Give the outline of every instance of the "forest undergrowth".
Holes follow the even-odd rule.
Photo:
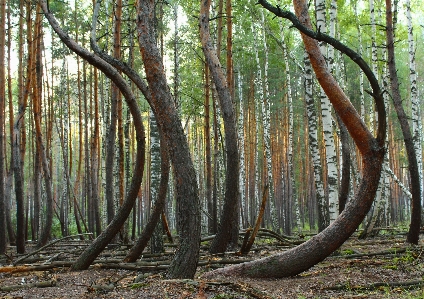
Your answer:
[[[304,239],[288,239],[284,243],[283,238],[277,241],[264,234],[256,242],[248,254],[244,255],[233,252],[217,255],[207,253],[209,239],[205,238],[202,244],[198,270],[195,280],[165,280],[165,273],[174,252],[175,244],[167,244],[164,254],[145,254],[135,263],[123,263],[122,260],[130,246],[119,244],[109,246],[87,271],[69,271],[70,265],[90,242],[68,239],[60,240],[38,252],[29,243],[28,250],[34,254],[14,255],[14,248],[10,247],[7,254],[0,258],[0,298],[137,298],[194,298],[198,299],[211,298],[297,298],[424,298],[424,244],[421,240],[418,246],[406,245],[404,235],[393,232],[368,240],[360,240],[355,236],[351,237],[338,251],[324,261],[299,275],[293,277],[277,279],[226,278],[210,280],[205,280],[200,277],[205,272],[228,265],[261,258],[290,248]]]

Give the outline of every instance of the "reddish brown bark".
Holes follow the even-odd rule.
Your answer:
[[[338,113],[360,149],[364,166],[362,180],[357,195],[346,205],[345,209],[333,223],[320,233],[301,245],[285,252],[252,262],[221,269],[207,273],[204,277],[208,278],[220,275],[232,275],[256,277],[286,277],[301,273],[324,259],[343,244],[356,229],[362,221],[372,204],[378,184],[384,155],[384,139],[386,126],[384,121],[385,117],[384,105],[378,104],[379,122],[383,119],[383,126],[379,126],[378,139],[373,137],[362,122],[358,114],[332,76],[327,67],[316,40],[302,34],[302,38],[318,80]],[[303,0],[294,0],[295,11],[301,23],[310,29],[311,25],[307,6]],[[261,4],[270,5],[265,1],[260,1]]]
[[[248,242],[244,242],[242,247],[239,251],[243,254],[247,254],[250,250],[253,244],[260,227],[263,220],[263,216],[265,212],[266,203],[268,194],[268,185],[265,185],[263,192],[261,206],[257,218],[253,232],[252,232]]]

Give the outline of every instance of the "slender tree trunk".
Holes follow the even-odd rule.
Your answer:
[[[200,27],[200,32],[203,51],[214,81],[219,99],[224,121],[225,133],[226,159],[227,166],[226,173],[226,186],[224,202],[219,226],[217,234],[210,247],[210,253],[224,252],[232,239],[234,226],[236,221],[238,222],[239,176],[239,160],[235,114],[230,91],[227,81],[223,74],[217,54],[211,43],[209,28],[209,18],[210,0],[206,0],[201,2]]]
[[[121,93],[118,93],[117,104],[117,122],[118,150],[117,160],[118,176],[118,190],[119,206],[122,206],[125,196],[125,168],[124,164],[125,160],[124,143],[124,137],[123,114],[123,103]],[[118,0],[116,2],[115,23],[114,52],[114,57],[119,60],[121,57],[121,42],[122,4],[122,0]],[[121,230],[121,238],[126,244],[128,240],[128,233],[125,224]]]
[[[177,212],[179,216],[177,225],[180,236],[180,243],[166,276],[173,278],[192,278],[196,271],[199,253],[200,233],[200,204],[195,172],[188,145],[179,116],[166,81],[164,69],[160,55],[155,43],[153,23],[154,0],[139,1],[137,5],[137,16],[138,39],[148,84],[152,98],[151,105],[169,150],[170,159],[172,163],[176,192]]]
[[[206,182],[205,199],[207,203],[208,212],[211,217],[212,218],[208,218],[208,231],[211,235],[215,233],[214,229],[213,212],[212,189],[212,161],[211,156],[210,119],[210,82],[209,69],[206,63],[205,64],[204,70],[205,76],[204,81],[205,89],[205,103],[204,122],[205,150]]]
[[[301,227],[299,210],[298,195],[296,194],[295,181],[294,165],[293,144],[293,127],[294,119],[292,99],[292,93],[291,82],[290,69],[288,57],[288,52],[286,43],[284,39],[284,35],[282,33],[282,39],[281,41],[283,49],[283,54],[285,66],[286,78],[286,83],[287,89],[286,93],[288,109],[288,146],[288,163],[289,181],[289,185],[290,189],[291,199],[295,207],[297,229],[300,234],[302,227]]]
[[[339,200],[339,214],[343,211],[348,199],[349,194],[350,180],[350,174],[351,168],[350,170],[351,161],[349,141],[349,136],[346,127],[338,115],[337,118],[340,130],[340,135],[342,150],[342,175],[340,187],[339,197],[338,202]]]
[[[410,175],[411,184],[412,204],[411,221],[409,231],[407,237],[407,242],[415,244],[418,244],[421,219],[421,195],[418,166],[412,135],[407,116],[402,105],[402,99],[400,93],[396,65],[394,46],[394,34],[393,19],[392,4],[391,0],[386,0],[386,36],[388,55],[388,65],[390,76],[390,84],[393,102],[399,121],[402,131],[409,164],[408,167]]]
[[[150,179],[150,202],[156,205],[156,201],[158,200],[158,196],[160,191],[161,175],[161,164],[162,166],[161,157],[161,148],[159,128],[158,127],[153,112],[150,112]],[[155,215],[156,225],[150,240],[151,244],[150,248],[152,253],[159,253],[164,251],[164,247],[162,235],[163,235],[163,228],[162,224],[159,220],[160,214],[164,208],[165,199],[163,199],[162,210],[158,211],[158,215]],[[166,189],[164,194],[166,195]]]
[[[4,139],[5,109],[4,111],[6,94],[5,88],[6,84],[5,73],[6,69],[5,62],[5,45],[6,41],[5,36],[5,26],[6,12],[5,7],[6,5],[5,0],[0,0],[0,69],[0,137],[0,255],[6,252],[7,243],[6,226],[6,210],[4,180],[5,171],[4,156]]]
[[[306,52],[305,53],[304,61],[305,77],[305,99],[308,118],[308,132],[309,148],[312,160],[315,185],[318,217],[318,230],[321,231],[325,229],[326,220],[327,218],[324,187],[321,161],[319,153],[318,131],[318,120],[312,92],[312,69],[311,64]]]
[[[10,209],[11,205],[11,198],[13,183],[13,162],[14,164],[13,149],[10,152],[10,165],[7,176],[5,186],[5,204],[6,222],[9,240],[10,244],[15,244],[16,240],[16,237],[11,218],[11,213]],[[12,36],[10,12],[11,10],[10,3],[7,10],[8,26],[8,38],[7,42],[8,56],[8,78],[7,82],[8,86],[8,91],[9,123],[10,144],[13,145],[14,116],[13,104],[11,70],[11,44]]]
[[[124,262],[135,262],[140,256],[147,245],[149,240],[153,234],[159,220],[164,209],[166,201],[167,188],[169,177],[169,160],[166,146],[164,142],[163,138],[161,138],[160,147],[160,163],[161,161],[160,169],[161,175],[160,179],[158,192],[155,194],[157,197],[149,219],[140,236],[137,241],[128,253],[124,259]],[[163,241],[161,246],[163,249]],[[162,234],[160,236],[162,239]]]
[[[415,51],[416,51],[413,32],[411,12],[410,4],[410,0],[406,0],[405,3],[406,7],[406,11],[408,31],[408,42],[409,48],[408,52],[409,56],[409,67],[410,73],[409,77],[410,81],[411,108],[412,112],[412,131],[414,146],[417,158],[420,185],[421,199],[422,205],[424,202],[424,191],[423,178],[422,143],[422,134],[421,130],[422,128],[420,115],[421,111],[419,100],[417,85],[417,78],[415,56]]]
[[[16,219],[17,223],[16,228],[17,233],[16,237],[17,253],[25,253],[25,229],[24,194],[23,169],[24,137],[25,134],[23,129],[24,125],[26,105],[27,99],[29,93],[32,62],[32,22],[30,12],[30,2],[27,6],[27,31],[28,49],[27,70],[25,86],[23,80],[23,65],[22,61],[23,53],[23,18],[24,12],[23,2],[20,2],[19,34],[19,45],[18,54],[19,58],[18,75],[19,81],[18,85],[19,93],[18,103],[19,107],[18,112],[14,126],[14,140],[12,144],[12,147],[14,159],[14,169],[15,191],[17,209],[16,212]]]
[[[116,85],[112,83],[112,90],[110,114],[110,121],[106,139],[107,139],[106,159],[105,163],[106,181],[106,188],[105,192],[107,207],[107,223],[110,223],[114,217],[115,213],[115,182],[114,178],[115,160],[115,149],[116,145],[115,141],[118,117],[118,112],[119,90]],[[119,59],[120,57],[120,23],[117,17],[117,12],[118,11],[114,10],[114,47],[113,54],[114,58]]]
[[[99,148],[100,130],[99,109],[98,86],[98,70],[95,68],[93,68],[93,80],[94,84],[93,89],[93,95],[94,113],[93,117],[94,121],[94,131],[91,138],[91,152],[90,159],[91,169],[90,173],[91,177],[90,179],[91,183],[91,197],[90,201],[92,202],[93,206],[93,212],[95,227],[96,234],[97,236],[101,234],[102,230],[101,218],[100,213],[100,207],[99,180]]]

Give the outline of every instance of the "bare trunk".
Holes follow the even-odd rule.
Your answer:
[[[407,238],[407,242],[415,244],[418,244],[421,220],[421,196],[418,166],[412,135],[407,116],[402,105],[402,99],[400,93],[395,57],[394,44],[394,37],[393,16],[391,0],[386,0],[386,36],[388,55],[388,68],[389,68],[392,97],[393,102],[399,121],[402,131],[409,164],[408,167],[410,175],[411,184],[412,204],[411,222]]]
[[[0,228],[0,254],[6,253],[7,242],[6,231],[6,210],[4,182],[5,167],[4,162],[4,138],[5,110],[4,112],[6,94],[5,89],[6,84],[5,73],[6,69],[5,64],[5,18],[6,20],[5,0],[1,0],[0,3],[0,71]]]
[[[226,188],[223,208],[217,234],[210,247],[210,253],[224,252],[232,240],[234,226],[238,220],[239,178],[239,160],[235,114],[230,90],[222,69],[216,52],[212,45],[209,30],[209,16],[210,0],[202,0],[201,4],[200,25],[200,32],[203,51],[214,81],[220,103],[224,121],[225,133],[226,159],[227,166],[226,169]]]

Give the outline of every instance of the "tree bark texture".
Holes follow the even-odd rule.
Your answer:
[[[165,206],[166,200],[167,190],[169,178],[169,160],[167,151],[165,143],[161,139],[160,148],[160,158],[161,164],[160,168],[161,174],[157,196],[156,200],[149,219],[141,234],[136,242],[124,259],[124,262],[135,262],[141,255],[153,233],[162,214]]]
[[[299,274],[324,259],[343,244],[357,228],[372,205],[378,184],[384,155],[385,117],[384,103],[381,97],[381,92],[374,76],[371,76],[374,94],[376,98],[379,120],[382,124],[378,128],[383,131],[377,133],[378,138],[374,138],[361,120],[360,117],[327,68],[323,57],[320,51],[317,41],[302,33],[302,38],[309,56],[317,78],[327,95],[336,111],[344,122],[348,130],[353,137],[362,155],[364,165],[363,177],[356,196],[347,204],[344,210],[334,222],[320,233],[301,245],[285,252],[252,262],[221,269],[203,275],[207,278],[222,275],[231,275],[257,277],[285,277]],[[300,22],[294,25],[300,28],[307,27],[310,31],[311,25],[307,7],[303,0],[294,0],[295,10]],[[263,0],[258,2],[278,16],[282,16],[282,11]],[[291,13],[287,12],[296,22]],[[308,32],[308,29],[301,32]]]
[[[192,278],[196,271],[199,256],[200,238],[200,203],[195,170],[181,122],[167,83],[161,57],[155,42],[153,18],[155,4],[153,0],[138,1],[137,8],[137,25],[139,46],[151,95],[151,106],[154,112],[168,149],[172,165],[175,182],[178,219],[177,225],[180,236],[180,243],[167,274],[168,278]]]
[[[230,91],[227,81],[222,69],[215,49],[213,48],[209,31],[209,18],[210,0],[202,0],[201,4],[200,19],[200,34],[203,52],[210,70],[217,92],[223,117],[225,130],[226,164],[227,162],[225,189],[225,195],[223,207],[217,234],[212,243],[210,249],[211,253],[225,252],[232,236],[232,230],[238,218],[239,180],[239,155],[237,141],[237,134],[235,114]]]
[[[0,246],[0,255],[6,252],[7,243],[6,232],[6,210],[4,182],[5,165],[4,160],[4,130],[5,110],[4,110],[6,94],[5,89],[6,84],[5,73],[6,69],[5,64],[5,21],[6,17],[5,6],[5,0],[1,0],[0,3],[0,71],[0,179]]]
[[[407,116],[402,105],[402,99],[400,93],[396,65],[394,45],[394,37],[393,16],[391,0],[386,0],[386,38],[388,54],[388,66],[390,77],[390,84],[392,95],[392,99],[399,121],[403,135],[408,159],[408,167],[410,175],[411,184],[412,204],[411,221],[407,238],[407,242],[415,244],[418,244],[421,220],[421,195],[419,175],[417,160],[411,131]]]

